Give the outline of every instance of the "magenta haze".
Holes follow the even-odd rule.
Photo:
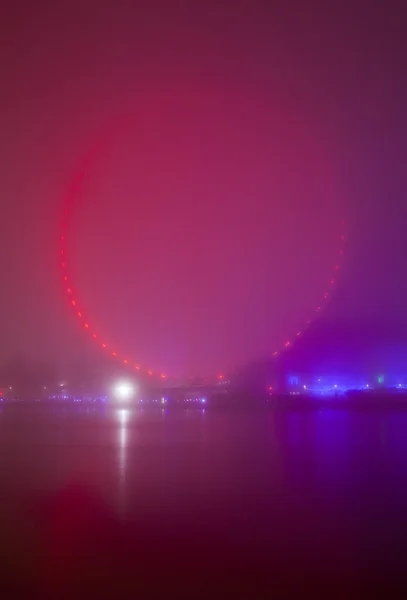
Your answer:
[[[129,137],[131,154],[120,144],[116,163],[108,160],[94,177],[77,233],[78,284],[101,332],[145,363],[151,360],[158,368],[189,369],[182,303],[189,304],[191,368],[217,369],[225,359],[240,361],[272,347],[278,329],[301,311],[321,280],[325,252],[314,261],[314,244],[325,250],[321,235],[333,240],[332,222],[320,211],[319,194],[312,198],[308,166],[313,163],[323,188],[331,178],[327,165],[334,166],[335,191],[345,206],[349,237],[341,298],[330,303],[325,315],[334,323],[366,324],[365,331],[377,331],[378,322],[393,321],[395,332],[406,328],[406,193],[405,171],[406,129],[405,43],[398,12],[379,2],[369,12],[357,2],[343,4],[336,12],[328,2],[274,2],[180,2],[175,10],[164,0],[121,4],[61,0],[51,5],[18,0],[5,6],[0,23],[5,93],[1,95],[0,258],[1,279],[0,360],[24,354],[31,360],[59,362],[62,376],[90,361],[99,362],[100,352],[85,337],[66,310],[56,259],[61,201],[79,162],[98,136],[122,111],[153,115],[172,116],[167,104],[175,94],[181,102],[195,93],[195,101],[163,129],[160,125],[150,142],[161,147],[156,159],[145,148],[148,128]],[[279,182],[299,191],[293,196],[304,201],[300,215],[275,191]],[[280,152],[287,156],[291,172],[275,176]],[[258,226],[245,217],[257,205]],[[219,289],[219,314],[214,309],[213,289]],[[281,133],[275,138],[266,134],[274,123]],[[295,145],[298,121],[304,144]],[[188,226],[197,209],[201,225]],[[192,286],[184,276],[193,264]],[[292,285],[291,300],[285,305],[284,295]],[[181,271],[177,270],[176,249],[178,242]],[[208,103],[214,96],[219,104],[212,109]],[[219,140],[212,154],[210,139]],[[187,140],[200,128],[199,139]],[[177,221],[181,204],[187,207]],[[139,263],[140,248],[146,260]],[[174,290],[176,279],[184,285]],[[239,110],[248,116],[239,120]],[[200,151],[205,160],[197,163]]]

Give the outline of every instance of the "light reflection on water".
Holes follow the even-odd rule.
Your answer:
[[[368,541],[374,548],[376,527],[379,518],[385,530],[407,534],[404,513],[407,502],[407,412],[393,412],[332,410],[287,412],[188,410],[103,409],[65,408],[58,409],[1,407],[0,422],[0,473],[4,502],[13,507],[13,498],[50,493],[78,481],[89,486],[116,508],[123,519],[146,513],[153,514],[184,515],[195,510],[206,527],[209,523],[253,533],[257,538],[272,539],[277,544],[284,539],[311,539],[329,553],[329,537],[349,536],[354,550]],[[283,528],[286,534],[276,535]]]
[[[118,436],[119,460],[119,513],[122,518],[125,518],[126,514],[126,459],[128,439],[128,424],[130,417],[130,409],[117,409],[117,418],[119,422]]]

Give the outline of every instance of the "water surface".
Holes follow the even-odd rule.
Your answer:
[[[19,585],[44,585],[43,594],[56,589],[68,571],[73,586],[84,579],[83,567],[103,558],[113,579],[121,568],[128,570],[122,580],[125,590],[134,581],[136,564],[147,578],[147,590],[155,586],[151,573],[170,572],[176,584],[180,579],[207,582],[210,589],[242,580],[238,587],[262,581],[287,593],[295,585],[301,590],[326,588],[331,593],[360,592],[368,585],[399,586],[407,556],[407,412],[356,410],[277,411],[163,410],[150,411],[102,408],[4,406],[0,414],[0,452],[2,569],[21,575]],[[93,576],[100,584],[101,572],[97,569]],[[115,560],[125,548],[125,559]],[[82,575],[75,576],[79,564]]]

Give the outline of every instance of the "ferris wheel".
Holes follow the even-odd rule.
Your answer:
[[[63,202],[62,212],[59,229],[59,266],[65,296],[78,324],[92,343],[98,346],[100,350],[125,367],[141,374],[161,380],[166,380],[172,374],[143,363],[142,357],[128,355],[124,353],[114,340],[106,337],[103,331],[103,324],[94,322],[92,314],[81,300],[82,294],[76,283],[75,275],[71,260],[72,230],[73,224],[78,217],[78,210],[85,201],[83,190],[86,183],[91,176],[93,168],[106,153],[112,139],[112,135],[106,135],[95,144],[92,149],[79,164],[72,178]],[[276,357],[291,347],[323,309],[331,297],[334,288],[337,281],[344,253],[345,235],[345,221],[342,217],[339,221],[335,236],[337,240],[337,256],[331,270],[331,274],[326,282],[324,290],[318,303],[309,309],[307,318],[303,321],[300,327],[296,327],[280,346],[270,349],[270,356]],[[223,377],[218,370],[216,376]]]

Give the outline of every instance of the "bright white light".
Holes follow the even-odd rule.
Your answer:
[[[303,389],[307,389],[307,386],[306,385],[302,386],[305,388]]]
[[[129,402],[134,395],[135,391],[134,387],[132,383],[128,381],[122,381],[115,384],[113,391],[114,395],[116,399],[123,402]]]
[[[130,414],[129,410],[127,409],[119,409],[118,414],[118,418],[122,428],[126,428],[125,427],[129,420]]]

